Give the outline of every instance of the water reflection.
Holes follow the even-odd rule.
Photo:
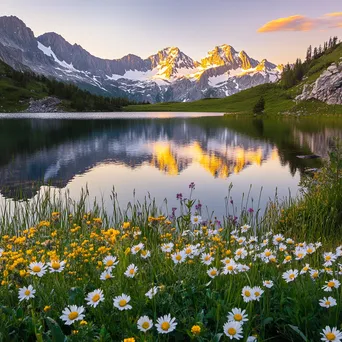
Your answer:
[[[334,136],[342,136],[342,122],[334,120],[261,120],[225,117],[205,117],[152,119],[148,118],[132,119],[83,119],[79,116],[77,120],[53,119],[48,120],[34,119],[0,119],[0,142],[3,149],[0,158],[0,190],[3,198],[32,198],[43,185],[51,185],[60,188],[70,188],[77,194],[81,186],[88,184],[97,196],[114,186],[122,192],[121,196],[128,201],[134,188],[151,193],[160,198],[168,197],[173,198],[175,193],[187,187],[189,181],[197,181],[202,187],[203,193],[208,203],[212,203],[223,213],[223,200],[231,181],[240,195],[252,182],[257,189],[265,187],[265,202],[277,188],[281,195],[286,195],[289,189],[296,192],[300,176],[307,168],[320,166],[320,160],[303,160],[296,158],[298,154],[315,153],[326,157]]]

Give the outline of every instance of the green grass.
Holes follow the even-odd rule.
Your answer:
[[[87,192],[82,193],[79,201],[74,202],[67,192],[64,197],[48,193],[29,202],[3,208],[0,218],[1,229],[0,246],[3,250],[0,257],[1,284],[0,289],[0,341],[90,341],[154,341],[230,341],[222,331],[229,312],[234,308],[245,309],[249,319],[243,324],[242,341],[246,341],[248,336],[256,335],[258,342],[275,341],[298,341],[317,342],[325,326],[341,328],[342,312],[342,285],[328,293],[321,288],[333,279],[341,279],[339,266],[341,255],[327,270],[323,265],[323,252],[337,252],[336,247],[342,243],[340,207],[342,188],[340,153],[336,150],[332,155],[331,161],[317,177],[306,182],[308,193],[298,200],[283,203],[271,202],[265,215],[259,218],[258,213],[243,212],[236,222],[227,217],[222,223],[209,222],[199,225],[191,223],[195,210],[195,192],[190,190],[186,200],[180,201],[176,217],[167,217],[153,199],[142,203],[136,202],[121,210],[116,196],[113,192],[113,214],[103,211],[101,206],[95,203],[88,205]],[[156,327],[143,334],[137,327],[138,318],[146,314],[155,323],[158,318],[167,314],[176,319],[177,328],[168,334],[158,334]],[[65,268],[59,273],[48,271],[41,277],[30,273],[30,263],[66,260]],[[67,325],[60,316],[68,305],[84,306],[84,318]],[[264,292],[258,300],[245,302],[240,292],[246,286],[260,286]],[[107,268],[103,261],[106,256],[116,256],[119,262],[111,271],[113,278],[100,281],[100,275]],[[86,304],[85,297],[96,289],[102,289],[105,300],[94,308]],[[130,296],[131,310],[121,311],[113,305],[113,299],[123,293]],[[236,258],[226,263],[246,267],[245,271],[223,275],[224,258]],[[34,298],[18,302],[18,291],[31,284],[36,291]],[[335,297],[337,305],[328,309],[319,306],[319,300],[329,296]],[[285,282],[283,274],[292,268],[301,272],[292,282]],[[175,264],[172,254],[181,251],[187,256],[184,262]],[[139,269],[133,278],[123,275],[131,263]],[[160,289],[151,300],[144,294],[155,285]],[[201,262],[201,253],[208,253],[212,258],[210,266]],[[220,273],[212,279],[207,273],[211,267],[216,267]],[[162,252],[161,246],[174,243],[171,253]],[[271,280],[275,285],[271,288],[263,287],[263,280]],[[193,326],[200,326],[199,336],[190,331]],[[244,233],[240,227],[245,223],[252,226]],[[268,255],[268,249],[273,257],[266,260],[256,255]],[[246,252],[245,258],[238,258],[241,248]],[[248,240],[255,235],[259,242],[243,242]],[[188,254],[190,249],[201,249],[199,253]],[[150,251],[150,258],[144,259],[144,251]],[[313,253],[300,256],[303,249]],[[280,239],[287,249],[279,248]],[[208,233],[212,229],[216,229],[215,233]],[[324,245],[318,248],[317,242]]]

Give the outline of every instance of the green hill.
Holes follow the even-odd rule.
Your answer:
[[[121,111],[122,107],[133,103],[124,98],[119,98],[107,97],[91,94],[88,90],[83,90],[72,84],[64,83],[28,72],[22,72],[16,71],[0,60],[0,112],[16,112],[23,111],[28,108],[30,99],[37,100],[50,96],[54,96],[63,101],[60,106],[60,110],[69,111]]]
[[[301,93],[304,85],[313,83],[327,67],[334,62],[338,62],[342,54],[342,42],[333,48],[328,50],[319,57],[303,64],[304,68],[304,72],[303,79],[295,85],[287,89],[286,88],[283,81],[271,84],[265,84],[251,88],[225,98],[219,99],[205,99],[188,103],[161,103],[150,105],[138,105],[128,106],[123,109],[126,111],[151,111],[196,112],[221,112],[239,114],[249,114],[253,113],[253,108],[262,95],[265,100],[265,113],[272,115],[285,112],[294,113],[308,113],[331,114],[342,114],[342,105],[328,105],[322,102],[316,101],[306,101],[296,104],[294,101],[295,97]]]

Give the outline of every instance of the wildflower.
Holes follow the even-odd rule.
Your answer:
[[[289,269],[291,270],[289,270],[284,273],[283,272],[282,278],[288,283],[294,281],[295,279],[298,275],[298,270],[294,269],[296,270]]]
[[[241,323],[234,321],[229,322],[225,323],[223,327],[224,333],[227,336],[231,339],[234,339],[241,340],[239,339],[243,338],[242,331],[242,327]]]
[[[141,316],[137,322],[138,329],[143,332],[146,332],[153,327],[153,321],[147,316]]]
[[[194,335],[199,335],[201,331],[201,327],[198,325],[193,325],[191,329],[191,333]]]
[[[242,290],[242,295],[244,302],[249,302],[254,300],[255,299],[253,289],[251,287],[247,286],[245,286]]]
[[[332,290],[332,288],[337,288],[335,289],[339,288],[340,284],[339,280],[333,279],[329,281],[326,281],[326,285],[323,286],[322,289],[327,292],[331,292]]]
[[[166,244],[162,244],[161,246],[161,250],[165,253],[170,253],[172,251],[174,244],[172,243],[168,243]]]
[[[232,260],[229,264],[226,264],[223,268],[222,273],[225,274],[225,275],[230,274],[236,273],[237,265],[235,262],[235,261]]]
[[[323,265],[323,266],[328,267],[326,266],[331,266],[334,261],[336,260],[337,256],[334,254],[330,252],[328,253],[324,253],[323,258],[324,256],[324,261],[325,261]]]
[[[312,280],[316,280],[319,276],[319,271],[314,269],[311,269],[310,272],[310,276]]]
[[[83,320],[80,322],[80,325],[87,325],[88,324],[87,321]]]
[[[244,323],[242,322],[247,322],[248,320],[248,315],[246,314],[246,310],[242,310],[239,308],[233,308],[231,312],[228,315],[228,321],[230,322],[234,321],[239,322],[242,324]]]
[[[24,300],[28,300],[35,297],[34,295],[35,293],[36,292],[32,286],[32,285],[27,286],[29,287],[24,287],[19,289],[19,293],[18,297],[20,302]]]
[[[124,274],[125,276],[130,278],[134,278],[134,277],[136,274],[138,270],[138,267],[133,264],[130,264],[127,268],[127,269]]]
[[[171,318],[171,315],[169,314],[158,318],[157,321],[157,323],[155,325],[157,329],[157,331],[161,334],[166,334],[175,330],[177,325],[175,318]]]
[[[242,233],[244,233],[248,231],[251,227],[251,226],[246,224],[242,226],[241,225],[241,229],[240,227]]]
[[[321,334],[323,336],[321,339],[322,341],[327,342],[332,341],[336,342],[340,342],[342,339],[342,335],[341,331],[337,330],[337,327],[331,328],[328,326],[327,325]]]
[[[151,256],[151,252],[147,250],[141,250],[141,257],[144,259],[146,259],[150,257]]]
[[[329,296],[328,298],[325,297],[319,301],[319,305],[322,307],[329,308],[337,305],[337,304],[336,300],[332,297]]]
[[[132,254],[134,255],[138,253],[138,252],[144,248],[144,244],[142,243],[137,244],[139,245],[132,246],[131,251]]]
[[[309,263],[308,265],[307,263],[302,269],[300,272],[301,276],[303,274],[305,274],[309,271],[310,267]]]
[[[30,270],[29,273],[33,275],[38,275],[36,276],[41,277],[46,273],[46,269],[47,267],[44,263],[40,262],[31,262],[29,266]]]
[[[60,319],[64,321],[66,325],[70,325],[74,323],[76,321],[83,320],[84,316],[83,312],[84,312],[84,306],[78,307],[75,305],[71,305],[67,307],[62,311],[62,316],[61,314]]]
[[[272,288],[274,284],[273,281],[269,280],[265,280],[264,282],[263,280],[263,286],[265,286],[267,288]]]
[[[218,268],[212,267],[214,268],[210,268],[207,272],[207,274],[210,276],[208,277],[215,278],[218,274],[219,276],[219,273],[217,269]]]
[[[129,310],[132,309],[132,306],[128,304],[130,302],[131,298],[131,297],[123,293],[121,296],[118,296],[113,299],[113,303],[115,307],[119,309],[121,311],[125,310]]]
[[[171,255],[171,257],[173,261],[175,264],[182,263],[185,261],[186,257],[186,253],[184,251],[180,251],[180,252],[175,253]]]
[[[202,263],[206,265],[210,265],[212,262],[214,258],[212,257],[210,253],[202,253],[201,258]]]
[[[51,306],[45,306],[43,310],[45,311],[43,312],[47,312],[51,310]]]
[[[107,280],[111,278],[113,278],[113,276],[111,272],[112,272],[110,268],[107,269],[101,273],[100,278],[100,280]]]
[[[192,224],[199,224],[203,221],[202,220],[201,216],[197,215],[195,215],[191,217],[191,220]]]
[[[96,307],[100,302],[104,301],[104,298],[103,291],[99,289],[98,289],[94,291],[89,293],[88,294],[86,298],[87,302],[87,304],[93,307]]]
[[[255,300],[259,301],[261,296],[264,292],[260,287],[256,286],[252,288],[253,293]]]
[[[126,338],[125,337],[124,342],[135,342],[135,338],[131,337],[132,338]]]
[[[111,255],[107,256],[103,259],[103,263],[106,268],[111,268],[115,267],[118,263],[117,258],[114,256],[109,256]]]
[[[276,234],[278,235],[274,235],[273,238],[273,244],[276,245],[277,245],[283,241],[284,241],[284,238],[282,234]]]
[[[65,261],[53,260],[50,262],[46,264],[49,266],[49,271],[52,273],[56,272],[59,273],[63,271],[65,267],[66,263]]]

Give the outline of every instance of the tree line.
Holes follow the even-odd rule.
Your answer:
[[[299,57],[294,64],[290,65],[289,63],[285,66],[282,74],[281,83],[284,87],[286,89],[290,88],[301,82],[303,78],[309,69],[315,64],[316,60],[325,54],[332,52],[339,44],[338,37],[334,36],[335,37],[330,37],[329,41],[324,42],[324,44],[314,48],[310,45],[307,50],[306,57],[304,63]]]
[[[125,106],[135,104],[139,104],[122,96],[118,97],[109,97],[93,94],[86,90],[83,90],[74,84],[61,82],[51,78],[48,78],[42,75],[38,75],[29,71],[24,72],[15,70],[6,64],[4,69],[5,76],[13,80],[19,87],[26,88],[30,88],[37,81],[41,87],[41,92],[47,93],[50,96],[55,96],[62,100],[68,101],[69,106],[76,111],[119,111]],[[31,92],[36,92],[36,89],[32,89]]]

